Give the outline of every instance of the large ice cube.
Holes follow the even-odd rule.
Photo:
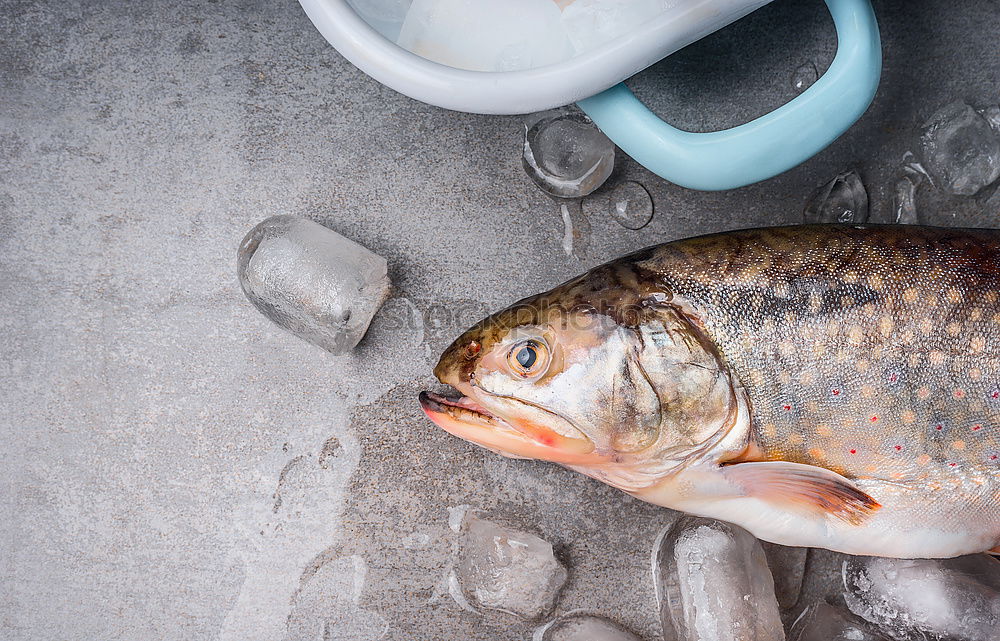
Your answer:
[[[346,353],[361,340],[376,311],[388,295],[390,285],[385,260],[362,246],[308,219],[285,215],[270,217],[254,227],[243,240],[238,250],[237,267],[240,284],[248,299],[268,318],[286,330],[333,353]]]
[[[888,636],[899,641],[924,637],[954,639],[962,641],[996,641],[1000,636],[1000,562],[984,554],[941,560],[912,560],[869,557],[851,557],[843,563],[843,579],[846,590],[845,599],[852,612],[875,624]]]
[[[940,188],[951,193],[962,195],[973,195],[1000,178],[1000,136],[983,116],[970,106],[960,100],[945,106],[934,114],[923,127],[920,138],[923,165]]]
[[[549,195],[560,198],[580,198],[593,192],[605,182],[614,168],[615,146],[585,115],[574,112],[553,112],[535,122],[531,127],[526,127],[522,163],[527,174],[537,186]]]
[[[514,71],[534,68],[563,61],[573,56],[573,49],[562,23],[559,8],[553,0],[414,0],[402,26],[398,41],[399,45],[425,58],[456,68],[480,71]]]
[[[680,518],[662,537],[654,554],[654,572],[662,622],[665,632],[672,627],[676,632],[679,641],[784,641],[784,635],[772,578],[760,542],[743,529],[731,524],[686,515]]]
[[[885,637],[878,634],[871,625],[849,613],[826,603],[821,602],[807,607],[792,626],[789,636],[789,641],[886,641]]]
[[[504,611],[529,619],[535,619],[550,613],[554,607],[559,591],[567,578],[567,571],[554,556],[551,544],[536,536],[501,526],[472,514],[465,517],[465,532],[457,572],[460,586],[466,598],[473,606]]]

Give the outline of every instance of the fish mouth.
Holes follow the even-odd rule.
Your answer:
[[[516,425],[490,412],[468,396],[449,398],[432,392],[424,391],[419,396],[421,407],[430,420],[449,433],[488,449],[509,457],[537,459],[566,464],[590,464],[608,462],[608,457],[595,452],[593,443],[588,439],[571,438],[534,423],[519,421]]]

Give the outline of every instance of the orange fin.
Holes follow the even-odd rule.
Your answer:
[[[857,488],[845,477],[824,468],[802,464],[778,461],[774,462],[749,462],[723,466],[724,475],[742,489],[746,495],[771,503],[777,503],[835,517],[853,525],[859,524],[882,506],[877,501]]]
[[[993,548],[986,551],[987,554],[997,555],[1000,556],[1000,546],[998,546]]]

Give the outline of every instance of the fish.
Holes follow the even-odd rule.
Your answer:
[[[942,558],[997,549],[1000,544],[1000,231],[887,225],[801,225],[734,231],[669,242],[600,266],[553,289],[525,299],[475,324],[444,351],[433,373],[459,396],[423,391],[418,400],[429,419],[449,433],[504,456],[556,462],[656,505],[740,525],[762,540],[792,546],[820,547],[849,554],[904,558]]]

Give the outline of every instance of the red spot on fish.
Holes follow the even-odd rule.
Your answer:
[[[841,394],[841,390],[839,389],[834,389],[832,390],[831,391],[832,395],[837,396]]]
[[[978,431],[983,427],[980,425],[976,425],[972,427],[973,432],[974,431]]]
[[[956,389],[954,392],[954,396],[956,399],[960,399],[965,397],[965,391],[961,389]]]
[[[888,381],[892,383],[898,382],[900,376],[896,373],[894,372],[889,375]]]
[[[953,467],[957,466],[957,463],[953,462],[948,464],[950,465],[949,466]]]
[[[935,428],[938,432],[939,431],[943,430],[943,425],[939,424],[935,426]]]
[[[870,420],[872,421],[870,422],[876,422],[880,419],[879,418],[877,415],[873,415]]]
[[[1000,390],[993,390],[995,391],[991,392],[990,397],[995,400],[1000,398]]]
[[[990,460],[996,460],[998,459],[998,455],[991,455],[990,458]]]
[[[783,406],[783,409],[786,411],[790,411],[792,408],[792,406],[787,404]]]
[[[850,452],[852,454],[856,454],[857,452],[857,450],[855,449],[851,449]]]
[[[902,447],[901,445],[898,445],[894,446],[896,451],[901,451]]]

